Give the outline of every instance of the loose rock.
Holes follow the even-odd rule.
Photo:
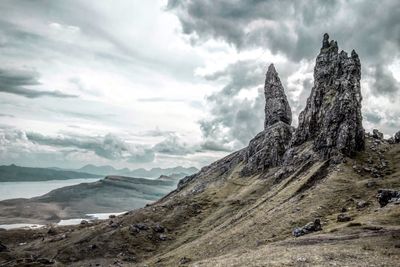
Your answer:
[[[378,191],[377,198],[380,205],[382,207],[386,206],[388,203],[392,202],[396,202],[400,201],[400,191],[397,191],[389,189],[381,189],[379,190]]]
[[[1,243],[0,244],[0,252],[4,252],[8,251],[8,248],[4,245]]]
[[[382,140],[383,138],[383,133],[382,133],[378,130],[377,129],[373,129],[373,132],[372,137],[376,139]]]
[[[352,220],[352,218],[347,214],[342,213],[338,215],[337,218],[337,222],[347,222]]]
[[[396,143],[400,143],[400,131],[399,131],[395,134],[394,138],[394,142]]]
[[[303,235],[308,234],[313,232],[322,230],[322,225],[321,227],[320,219],[315,219],[314,222],[310,222],[305,225],[306,226],[295,228],[292,233],[294,235],[292,236],[298,237]]]

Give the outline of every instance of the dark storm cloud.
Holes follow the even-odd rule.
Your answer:
[[[37,72],[24,70],[10,70],[0,69],[0,92],[13,94],[23,96],[29,98],[47,97],[66,98],[78,97],[74,95],[65,94],[61,92],[57,91],[40,91],[27,88],[25,87],[30,86],[35,86],[40,85],[39,80],[38,82],[39,75]]]
[[[375,82],[374,83],[372,89],[373,87],[373,93],[377,95],[387,95],[391,97],[395,96],[397,92],[398,92],[400,87],[400,83],[394,78],[392,72],[389,71],[386,66],[380,64],[375,67],[375,70],[373,74]]]
[[[186,0],[179,1],[169,1],[169,9],[175,11],[180,19],[185,33],[197,33],[200,38],[212,37],[221,38],[233,44],[239,48],[254,46],[262,46],[267,47],[276,52],[280,52],[298,58],[312,56],[315,52],[311,44],[316,35],[329,31],[333,35],[343,37],[341,42],[351,39],[358,39],[358,36],[362,36],[362,43],[366,50],[375,50],[375,54],[387,43],[400,44],[400,27],[398,21],[400,9],[397,0],[387,0],[377,2],[357,1],[307,1],[301,0],[297,1],[281,0],[238,0],[234,1],[222,0],[217,1],[211,0],[196,1]],[[376,23],[370,23],[369,17],[375,17]],[[367,36],[366,33],[374,32],[374,36]],[[368,18],[364,14],[369,14]]]
[[[200,127],[205,140],[202,145],[202,149],[220,151],[227,151],[243,147],[262,129],[264,113],[263,112],[264,98],[262,89],[258,89],[258,96],[254,99],[237,99],[236,97],[240,91],[257,87],[262,87],[263,81],[263,69],[261,64],[253,61],[239,61],[229,66],[224,70],[205,77],[210,80],[217,80],[222,79],[227,80],[226,85],[219,91],[209,96],[207,100],[210,106],[212,115],[210,118],[200,121]]]
[[[371,80],[370,86],[374,95],[390,98],[391,102],[399,100],[399,84],[388,67],[400,58],[400,3],[396,0],[370,1],[321,1],[313,0],[309,1],[301,0],[297,1],[281,0],[204,0],[200,1],[186,0],[169,0],[167,9],[176,14],[181,23],[183,33],[190,35],[194,45],[212,39],[222,40],[234,46],[240,51],[250,50],[256,48],[267,49],[273,53],[285,56],[288,61],[281,69],[280,77],[287,91],[291,90],[287,85],[287,78],[297,70],[289,69],[302,61],[312,62],[320,49],[323,32],[328,32],[332,39],[337,40],[340,48],[349,52],[354,48],[360,56],[363,68],[363,79]],[[239,75],[234,76],[236,80],[232,86],[233,79],[229,80],[221,92],[207,99],[211,102],[214,119],[204,121],[200,123],[204,136],[216,138],[222,134],[222,128],[229,128],[228,132],[231,137],[227,140],[217,139],[226,142],[236,139],[243,144],[250,134],[243,134],[249,131],[247,127],[237,131],[237,125],[244,125],[251,127],[246,120],[254,121],[257,116],[247,116],[247,113],[260,113],[262,105],[258,111],[254,110],[255,106],[249,103],[226,99],[225,95],[232,91],[233,95],[242,87],[241,82],[246,83],[257,77],[243,77]],[[290,99],[295,117],[301,111],[312,86],[312,80],[307,79],[301,82],[303,87],[298,99]],[[217,73],[207,79],[218,78],[220,73]],[[388,112],[382,115],[388,120]],[[210,139],[209,143],[211,148],[214,142]]]

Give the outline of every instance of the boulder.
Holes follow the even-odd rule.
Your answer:
[[[292,127],[283,122],[277,122],[258,134],[255,138],[251,140],[245,154],[245,163],[246,163],[241,172],[242,176],[248,176],[257,173],[259,173],[269,168],[279,166],[282,161],[282,158],[285,153],[292,136]]]
[[[362,209],[368,206],[369,204],[369,202],[362,200],[358,201],[356,204],[356,208],[358,209]]]
[[[297,237],[314,232],[322,230],[322,225],[321,227],[320,219],[316,219],[312,222],[307,223],[305,226],[295,228],[292,232],[293,236]]]
[[[364,130],[362,125],[361,104],[362,97],[360,88],[361,66],[357,53],[353,50],[349,57],[345,51],[338,52],[338,44],[334,41],[329,41],[329,35],[325,34],[323,38],[323,44],[320,53],[317,57],[314,72],[314,84],[304,110],[300,114],[298,127],[295,132],[291,143],[291,147],[296,147],[308,141],[312,141],[314,151],[318,152],[322,158],[328,159],[339,153],[349,156],[353,156],[356,152],[364,149],[365,143]]]
[[[389,189],[380,189],[379,191],[378,189],[377,199],[381,207],[383,207],[387,205],[388,203],[392,202],[396,202],[400,201],[400,191],[393,190]]]
[[[343,213],[342,213],[338,215],[337,218],[337,222],[347,222],[352,220],[352,217],[347,214]]]
[[[1,243],[0,244],[0,252],[4,252],[8,251],[8,248],[4,245]]]
[[[165,229],[164,227],[159,224],[158,224],[154,226],[153,229],[156,233],[164,233]]]
[[[382,140],[383,138],[383,133],[382,133],[378,130],[377,129],[373,129],[372,137],[376,139]]]
[[[399,131],[395,134],[394,138],[394,142],[396,143],[400,143],[400,131]]]

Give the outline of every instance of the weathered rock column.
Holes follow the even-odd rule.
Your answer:
[[[361,103],[362,98],[360,89],[361,67],[360,61],[357,54],[353,49],[350,58],[345,51],[338,52],[338,46],[336,41],[329,41],[329,34],[324,34],[322,46],[320,53],[317,57],[314,72],[314,85],[305,108],[301,113],[299,117],[299,125],[295,132],[291,143],[291,147],[296,147],[308,141],[312,141],[314,150],[320,153],[323,158],[328,158],[338,153],[350,156],[364,148],[364,130],[362,126]]]
[[[265,107],[265,121],[264,123],[265,129],[254,138],[250,142],[245,152],[245,165],[241,173],[246,176],[261,172],[271,167],[274,167],[279,165],[291,139],[292,135],[292,127],[290,126],[292,118],[291,110],[281,82],[273,64],[271,64],[268,69],[266,76],[265,85],[264,89],[266,102]]]

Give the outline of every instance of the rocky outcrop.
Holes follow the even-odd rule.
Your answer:
[[[281,121],[289,125],[291,124],[292,120],[292,113],[286,96],[282,85],[278,75],[273,64],[271,64],[268,68],[266,75],[264,90],[265,98],[266,102],[265,107],[265,117],[264,128],[266,129],[270,126],[276,123]]]
[[[270,126],[265,130],[259,133],[255,138],[251,140],[247,149],[245,157],[246,164],[241,171],[242,175],[246,176],[261,172],[271,167],[277,166],[281,163],[282,157],[286,151],[288,145],[291,139],[292,133],[292,129],[289,125],[285,123],[280,121]]]
[[[322,229],[320,219],[316,219],[312,222],[307,223],[305,226],[295,228],[292,232],[293,236],[297,237],[308,234],[314,232],[323,230]]]
[[[271,64],[268,69],[264,89],[266,102],[265,107],[265,121],[264,123],[265,129],[252,139],[245,151],[245,165],[241,172],[242,175],[246,176],[261,172],[271,167],[278,166],[281,162],[284,154],[290,142],[292,135],[292,128],[290,125],[292,118],[291,110],[277,72],[276,71],[273,64]]]
[[[382,189],[378,190],[377,198],[380,205],[382,207],[386,206],[388,203],[393,202],[400,202],[400,191],[397,191],[389,189]]]
[[[376,139],[380,139],[379,140],[383,139],[383,133],[382,133],[378,130],[377,129],[373,129],[372,137]]]
[[[394,142],[396,143],[400,143],[400,131],[399,131],[395,134],[394,138]]]
[[[301,113],[299,117],[299,125],[294,134],[291,144],[292,148],[298,146],[308,141],[312,141],[314,150],[323,158],[327,159],[339,153],[350,156],[364,148],[364,130],[362,126],[360,81],[361,75],[361,67],[359,58],[354,49],[349,57],[345,51],[338,52],[338,46],[336,41],[329,41],[329,37],[326,33],[323,38],[323,43],[320,53],[317,57],[314,72],[314,85],[305,108]]]

